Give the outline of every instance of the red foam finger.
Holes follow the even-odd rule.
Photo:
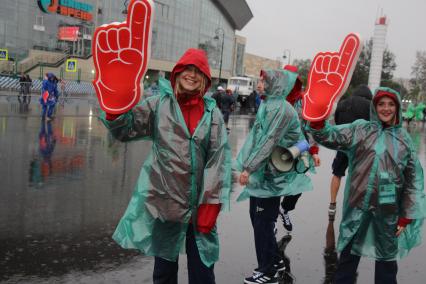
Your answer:
[[[107,38],[108,44],[110,48],[110,49],[115,50],[119,49],[118,43],[117,40],[117,33],[118,33],[117,29],[113,28],[113,29],[108,30],[107,34]]]
[[[331,57],[328,53],[328,55],[325,55],[323,61],[322,66],[322,70],[325,72],[329,72],[330,68],[330,65]]]
[[[314,59],[314,63],[313,66],[315,66],[315,71],[319,73],[323,72],[322,65],[324,59],[322,55],[318,54]]]
[[[330,71],[332,72],[336,72],[339,66],[340,58],[339,56],[333,56],[331,57],[330,66]]]
[[[119,36],[118,44],[120,49],[129,48],[130,46],[130,32],[128,28],[122,28],[118,30],[118,38]]]
[[[344,77],[345,77],[352,67],[353,62],[354,64],[354,59],[357,59],[359,55],[360,49],[360,40],[358,36],[354,34],[349,34],[345,39],[343,43],[339,52],[340,57],[340,61],[339,66],[337,72]]]
[[[142,51],[144,47],[145,38],[149,37],[150,25],[151,27],[152,2],[149,0],[133,0],[129,5],[129,13],[127,19],[128,24],[130,29],[131,37],[131,47]]]
[[[97,42],[98,48],[99,48],[104,52],[109,50],[109,46],[107,40],[107,33],[104,29],[100,29],[95,35],[95,39],[96,38],[98,39],[94,42]]]

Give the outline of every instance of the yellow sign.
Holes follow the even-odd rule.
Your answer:
[[[66,62],[66,72],[77,72],[77,60],[75,59],[68,59]]]
[[[8,59],[8,49],[0,49],[0,61],[3,60],[7,61]]]

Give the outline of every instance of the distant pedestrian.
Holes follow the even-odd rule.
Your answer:
[[[52,120],[55,107],[56,104],[58,99],[57,80],[54,74],[52,73],[46,73],[45,78],[42,83],[42,87],[41,94],[39,101],[42,107],[42,119],[46,119],[47,121]]]
[[[25,92],[24,101],[26,101],[27,100],[29,104],[31,98],[30,96],[32,85],[32,80],[29,74],[26,74],[25,79]]]
[[[21,73],[21,76],[19,78],[19,96],[23,96],[25,95],[26,81],[26,77],[24,73]]]
[[[232,90],[228,89],[227,88],[224,94],[223,92],[220,96],[220,102],[221,110],[223,115],[224,121],[226,125],[226,129],[229,131],[230,129],[228,125],[230,113],[233,112],[235,103],[233,95]]]
[[[220,110],[221,108],[221,100],[222,94],[226,93],[225,92],[225,90],[222,86],[218,86],[216,92],[215,91],[211,97],[216,101],[216,105]]]

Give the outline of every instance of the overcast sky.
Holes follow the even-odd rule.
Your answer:
[[[386,40],[388,49],[396,55],[397,68],[394,73],[395,77],[411,78],[411,68],[415,61],[415,52],[421,50],[426,51],[426,0],[298,0],[246,0],[254,16],[244,28],[236,33],[247,38],[246,52],[274,59],[283,55],[285,49],[289,49],[291,53],[291,60],[313,58],[318,51],[337,51],[345,36],[351,32],[358,32],[364,40],[373,36],[376,18],[383,13],[388,19],[387,39]]]

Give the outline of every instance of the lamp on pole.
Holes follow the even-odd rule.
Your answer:
[[[291,62],[291,51],[290,49],[286,49],[284,50],[283,59],[289,58],[288,59],[288,64],[292,63]],[[287,54],[288,52],[288,56]]]
[[[216,34],[214,38],[215,40],[219,40],[219,33],[220,31],[222,35],[221,52],[220,60],[219,71],[219,85],[220,83],[221,78],[222,64],[223,56],[224,42],[224,38],[225,34],[224,29],[219,27],[215,30],[215,34]]]

